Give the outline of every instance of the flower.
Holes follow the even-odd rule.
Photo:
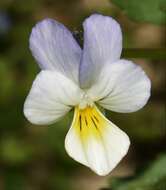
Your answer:
[[[137,111],[145,105],[149,99],[151,84],[149,79],[141,68],[130,61],[120,59],[122,48],[122,38],[121,29],[118,23],[112,18],[108,16],[104,16],[97,14],[93,14],[83,22],[84,34],[84,40],[83,51],[79,46],[68,29],[60,23],[52,19],[46,19],[36,24],[30,36],[30,48],[42,71],[37,76],[33,83],[32,87],[24,105],[24,113],[26,117],[31,123],[41,125],[51,124],[57,121],[74,107],[74,118],[65,140],[65,148],[68,154],[75,160],[90,168],[99,175],[107,175],[120,161],[127,153],[130,143],[129,137],[120,129],[103,115],[97,107],[99,105],[106,109],[117,112],[125,113]]]

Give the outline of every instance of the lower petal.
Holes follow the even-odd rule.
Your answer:
[[[105,118],[103,114],[95,107],[88,107],[82,110],[77,107],[75,109],[75,113],[72,125],[66,137],[65,142],[65,146],[66,150],[71,157],[75,160],[89,167],[96,173],[103,176],[108,174],[112,170],[115,168],[115,167],[126,154],[128,150],[130,143],[128,136],[114,124]]]

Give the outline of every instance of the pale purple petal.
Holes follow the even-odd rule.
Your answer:
[[[120,57],[122,49],[122,36],[120,27],[118,23],[112,18],[108,16],[104,16],[97,14],[93,14],[93,15],[86,19],[83,24],[84,30],[84,43],[83,54],[79,71],[79,76],[80,84],[82,88],[87,88],[91,86],[95,82],[98,75],[104,65],[112,63],[118,60]]]
[[[55,70],[62,73],[63,74],[75,81],[78,82],[78,73],[81,54],[81,49],[73,37],[70,31],[63,25],[52,19],[46,19],[42,21],[36,24],[36,25],[32,30],[32,32],[30,36],[30,48],[34,57],[35,57],[41,69],[51,70]]]

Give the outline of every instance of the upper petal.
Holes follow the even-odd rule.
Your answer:
[[[73,37],[70,31],[63,25],[56,21],[52,19],[46,19],[42,21],[36,24],[36,25],[32,30],[32,32],[30,36],[30,48],[34,57],[35,57],[41,68],[42,69],[51,70],[55,70],[60,72],[77,82],[78,82],[78,73],[81,54],[81,49]]]
[[[114,62],[119,59],[121,54],[122,48],[122,36],[120,27],[118,23],[112,18],[108,16],[104,16],[97,14],[93,14],[93,15],[86,19],[83,24],[84,30],[84,43],[83,54],[79,70],[79,76],[80,84],[82,88],[87,88],[92,85],[95,81],[101,69],[105,64]]]
[[[88,107],[83,110],[75,109],[75,114],[73,122],[71,127],[66,137],[65,142],[65,146],[66,150],[71,157],[75,160],[87,166],[93,170],[93,171],[99,175],[107,175],[110,171],[114,169],[115,167],[126,154],[128,150],[130,143],[128,136],[121,130],[111,122],[104,117],[96,107]]]
[[[113,64],[107,66],[103,69],[101,74],[98,79],[98,82],[88,91],[89,95],[94,101],[98,101],[98,103],[106,109],[118,112],[133,112],[138,110],[144,106],[147,102],[150,96],[151,83],[149,79],[145,73],[141,68],[141,67],[137,65],[132,63],[131,61],[123,60],[119,60],[119,61]]]
[[[73,106],[78,104],[80,100],[81,95],[81,91],[74,82],[63,75],[55,71],[41,71],[38,75],[33,83],[32,87],[24,105],[24,114],[29,121],[35,124],[45,125],[46,124],[50,124],[56,121],[67,113],[72,107]]]

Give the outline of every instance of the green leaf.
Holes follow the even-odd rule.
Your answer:
[[[116,180],[111,184],[112,190],[164,190],[166,187],[166,154],[162,154],[164,155],[159,156],[151,165],[140,174],[134,178],[132,179],[124,179]]]
[[[128,17],[136,21],[144,22],[148,22],[156,24],[164,24],[166,20],[166,16],[165,13],[166,9],[165,0],[146,0],[142,1],[134,0],[114,0],[110,1],[112,2],[122,9],[126,13]]]

